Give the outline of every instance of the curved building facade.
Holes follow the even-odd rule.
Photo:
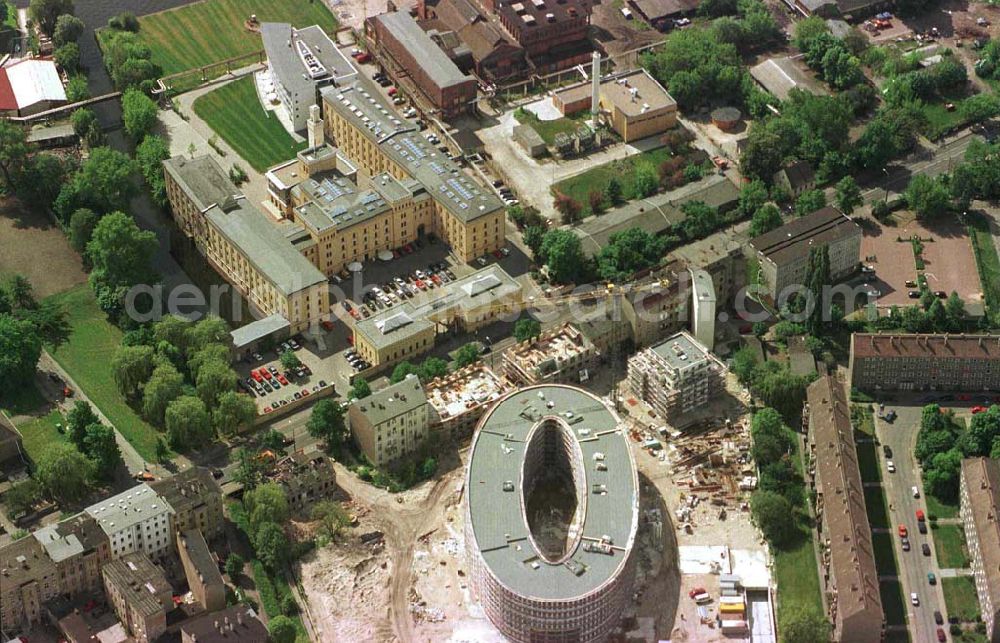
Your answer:
[[[600,399],[579,388],[562,385],[540,385],[521,389],[503,396],[480,420],[472,446],[466,477],[465,532],[473,590],[493,624],[510,640],[527,643],[562,643],[603,640],[617,624],[631,595],[635,572],[634,545],[638,526],[639,502],[637,470],[618,416]]]

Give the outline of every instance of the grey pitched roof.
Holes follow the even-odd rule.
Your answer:
[[[375,17],[409,52],[436,85],[442,88],[466,83],[473,79],[458,68],[406,11],[397,11],[379,15]]]
[[[418,378],[415,374],[409,374],[404,380],[383,389],[374,392],[368,397],[352,403],[368,420],[374,427],[393,418],[410,412],[427,404],[427,398]]]
[[[796,219],[776,229],[754,238],[750,242],[751,247],[778,265],[809,254],[810,248],[814,245],[826,244],[851,235],[861,235],[861,229],[851,218],[831,206],[826,206],[820,210]]]
[[[466,479],[467,519],[471,521],[469,530],[489,572],[506,587],[522,595],[551,600],[572,600],[591,592],[619,573],[631,554],[638,524],[638,484],[635,466],[626,435],[620,430],[618,417],[601,400],[580,388],[558,385],[542,385],[520,389],[501,398],[481,419],[470,453]],[[574,448],[579,448],[586,497],[577,500],[585,505],[579,526],[582,537],[571,545],[567,563],[549,563],[536,548],[522,510],[522,469],[530,432],[545,417],[566,421]],[[614,546],[607,554],[594,550],[592,544],[607,535]],[[594,485],[603,486],[604,493],[594,493]],[[509,492],[503,489],[508,482],[513,486]],[[597,470],[600,462],[607,470]]]
[[[232,342],[235,347],[240,348],[248,345],[263,338],[290,327],[289,321],[283,316],[279,314],[274,314],[264,318],[245,325],[230,332]]]

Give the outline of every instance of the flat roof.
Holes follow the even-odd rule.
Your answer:
[[[403,380],[378,391],[374,391],[371,395],[363,399],[352,402],[352,406],[356,407],[368,420],[373,426],[377,426],[393,418],[410,412],[422,406],[427,404],[427,398],[417,376],[411,373]]]
[[[418,198],[425,192],[420,184],[410,178],[402,181],[385,172],[372,176],[363,190],[348,176],[336,171],[316,173],[294,187],[309,200],[296,208],[298,219],[319,234],[332,227],[342,230],[361,223],[392,209],[394,203],[407,198]]]
[[[614,411],[594,395],[575,387],[549,384],[522,388],[501,398],[481,419],[471,449],[466,477],[467,516],[471,523],[471,534],[489,572],[508,588],[521,595],[548,600],[573,600],[596,590],[619,573],[631,553],[638,525],[639,497],[637,474],[628,440]],[[523,490],[522,470],[528,438],[533,429],[545,419],[565,422],[581,457],[586,496],[577,500],[585,505],[579,529],[582,537],[576,540],[563,563],[551,563],[536,549],[522,508]],[[593,549],[594,542],[608,536],[613,546],[607,554]],[[513,483],[512,491],[503,491],[507,482]],[[596,470],[599,463],[605,465],[605,471]]]
[[[472,77],[462,72],[458,68],[406,11],[396,11],[378,15],[374,19],[383,25],[410,54],[422,69],[439,88],[444,88],[474,82]]]
[[[247,346],[257,341],[281,331],[290,328],[290,323],[282,314],[274,314],[267,317],[252,322],[230,332],[232,342],[235,347],[239,348]]]
[[[794,219],[778,228],[751,239],[750,244],[753,249],[771,261],[779,265],[807,256],[813,246],[824,245],[854,235],[862,235],[861,228],[849,217],[831,206],[827,206],[810,214]]]
[[[477,363],[440,378],[436,378],[427,384],[425,389],[428,401],[440,420],[444,422],[496,401],[508,388],[485,364]]]
[[[829,91],[819,82],[800,66],[799,60],[788,57],[777,57],[768,59],[750,68],[750,74],[764,89],[782,101],[787,100],[792,89],[800,89],[816,95],[829,95]]]
[[[708,350],[694,338],[686,332],[682,331],[655,345],[649,349],[665,361],[668,367],[674,370],[684,370],[694,365],[703,363],[711,359]]]
[[[289,92],[294,94],[307,91],[318,83],[343,82],[357,75],[357,70],[324,31],[317,25],[296,29],[288,23],[265,22],[261,24],[261,37],[270,67],[277,79]]]
[[[205,614],[182,624],[181,629],[191,640],[200,643],[234,642],[247,643],[267,643],[270,639],[267,629],[257,616],[253,609],[243,604],[231,606],[219,611]],[[220,625],[227,626],[220,630]]]
[[[368,78],[360,77],[340,88],[325,87],[322,92],[327,109],[333,109],[376,145],[386,156],[405,170],[408,175],[418,181],[434,199],[462,221],[468,222],[503,208],[503,204],[495,194],[481,185],[424,138],[413,123],[400,118],[393,108],[385,102],[378,90]]]
[[[85,513],[94,518],[105,533],[112,534],[132,525],[139,523],[161,514],[173,513],[171,507],[146,483],[142,483],[127,490],[87,507]]]
[[[677,103],[664,87],[657,82],[644,68],[614,75],[610,78],[602,80],[600,87],[600,94],[628,116],[635,116],[650,111],[676,109]]]

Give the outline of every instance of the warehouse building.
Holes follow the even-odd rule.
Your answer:
[[[823,567],[821,577],[826,595],[828,616],[834,627],[833,640],[840,641],[880,643],[885,624],[873,547],[871,527],[868,520],[849,403],[844,386],[835,377],[827,375],[819,378],[809,386],[807,393],[810,456],[814,466],[813,486],[816,492],[816,512],[820,524],[821,560]]]
[[[856,333],[852,335],[849,367],[851,387],[865,391],[887,390],[912,391],[931,390],[954,391],[1000,391],[1000,335],[962,335],[878,334]]]
[[[862,231],[860,226],[849,217],[833,207],[828,206],[809,214],[795,219],[776,229],[754,238],[749,243],[758,260],[767,293],[773,302],[783,304],[788,297],[803,288],[807,277],[810,249],[826,246],[829,254],[830,274],[833,284],[857,272],[860,262]]]
[[[595,396],[579,388],[562,385],[541,385],[516,390],[499,399],[479,421],[469,456],[464,489],[465,539],[473,594],[492,623],[506,638],[519,643],[538,641],[603,641],[617,625],[626,607],[631,601],[636,561],[634,545],[639,521],[639,489],[637,473],[628,440],[614,411]],[[568,494],[576,496],[566,505],[562,499]]]
[[[399,65],[444,119],[450,119],[474,108],[477,94],[477,80],[462,72],[406,11],[394,11],[369,18],[366,22],[366,30],[371,48],[380,55],[387,55]]]

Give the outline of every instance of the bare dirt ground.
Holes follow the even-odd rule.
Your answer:
[[[361,31],[365,18],[378,15],[387,12],[388,0],[325,0],[326,4],[343,27],[349,27]],[[399,11],[409,11],[416,5],[415,0],[401,0],[393,3]]]
[[[62,231],[43,215],[29,210],[14,198],[1,198],[0,203],[0,276],[18,273],[27,277],[31,282],[38,297],[43,297],[63,291],[86,281],[86,276],[80,256],[72,249]]]
[[[923,255],[928,286],[933,291],[956,292],[966,302],[982,302],[982,290],[978,277],[978,271],[970,241],[964,228],[958,223],[937,223],[926,226],[916,220],[911,212],[897,213],[897,226],[866,225],[861,250],[862,257],[874,256],[875,260],[870,262],[876,269],[876,279],[870,283],[883,293],[877,302],[883,306],[915,304],[916,300],[909,298],[908,291],[914,289],[904,285],[907,280],[917,280],[917,273],[912,247],[908,240],[917,234],[923,242]]]

